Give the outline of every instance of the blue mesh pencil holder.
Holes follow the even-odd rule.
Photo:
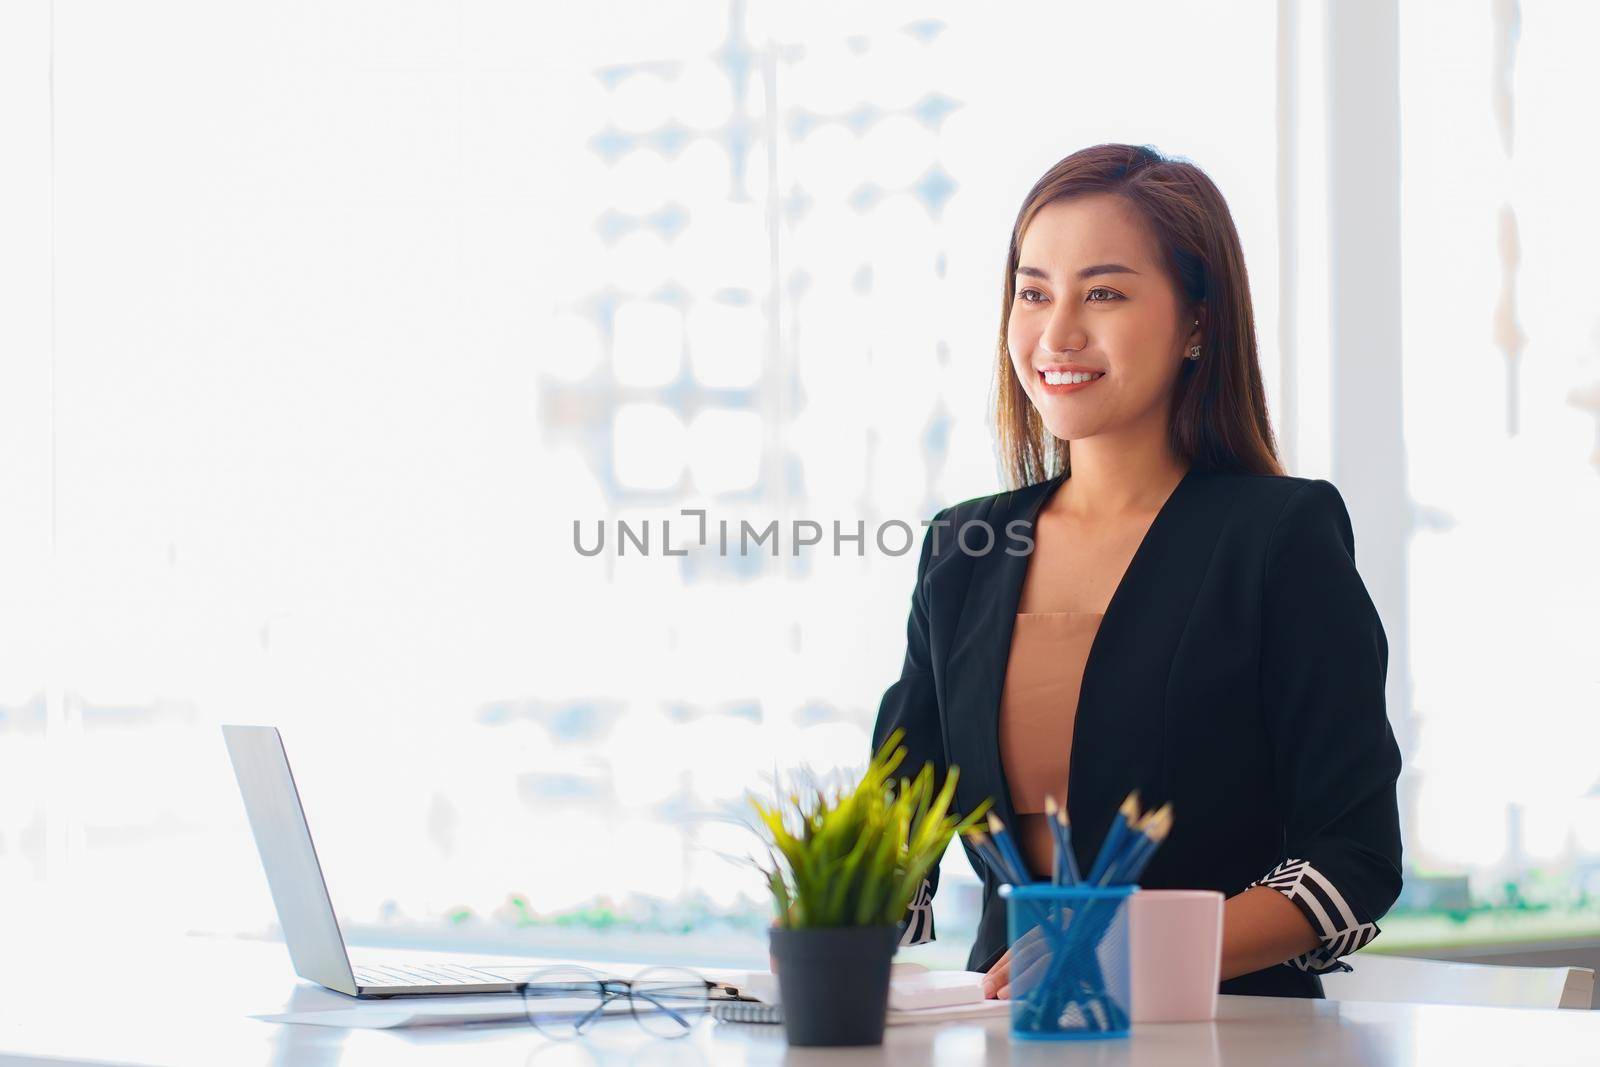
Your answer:
[[[1061,886],[1042,884],[1002,885],[998,892],[1007,902],[1010,963],[1011,1036],[1026,1040],[1066,1040],[1127,1037],[1130,1028],[1131,1008],[1128,901],[1137,886]]]

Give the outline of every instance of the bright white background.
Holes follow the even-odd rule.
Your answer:
[[[861,762],[879,696],[898,673],[916,554],[747,559],[578,556],[571,524],[671,518],[687,506],[730,521],[917,522],[948,503],[1000,489],[986,418],[1008,228],[1030,184],[1061,155],[1102,140],[1147,143],[1202,165],[1227,196],[1245,245],[1273,413],[1293,474],[1329,477],[1332,434],[1320,5],[1307,3],[1281,43],[1278,5],[1258,0],[1217,12],[1182,2],[984,9],[962,4],[634,5],[564,9],[509,3],[124,4],[34,0],[0,15],[0,649],[0,933],[42,915],[70,927],[270,933],[274,919],[216,726],[237,720],[283,727],[338,909],[358,940],[608,951],[714,954],[760,960],[761,879],[725,858],[753,840],[726,819],[774,767]],[[1404,598],[1414,696],[1407,763],[1418,798],[1406,826],[1408,859],[1425,871],[1470,875],[1476,892],[1543,870],[1566,900],[1593,876],[1600,838],[1596,644],[1600,351],[1593,301],[1594,139],[1580,137],[1578,100],[1596,98],[1591,7],[1525,2],[1512,84],[1517,136],[1509,154],[1495,133],[1491,4],[1401,3],[1404,444],[1414,530]],[[1514,287],[1521,333],[1513,433],[1493,308],[1507,286],[1497,220],[1509,203],[1521,228]],[[939,905],[942,932],[971,922],[971,875],[953,851]],[[1296,131],[1291,241],[1279,203],[1284,131]],[[1298,73],[1301,95],[1279,115],[1280,57]],[[1288,290],[1298,311],[1286,346],[1279,316]]]

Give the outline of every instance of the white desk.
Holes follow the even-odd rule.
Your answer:
[[[1149,1067],[1168,1065],[1524,1063],[1600,1063],[1600,1012],[1510,1009],[1224,997],[1215,1023],[1139,1027],[1129,1039],[1070,1043],[1012,1044],[1003,1017],[975,1024],[890,1027],[882,1048],[838,1050],[788,1049],[780,1027],[703,1022],[689,1037],[673,1040],[651,1038],[629,1022],[607,1023],[603,1036],[577,1043],[549,1042],[527,1027],[425,1031],[367,1031],[267,1024],[247,1015],[350,1004],[351,1000],[295,979],[282,944],[190,940],[148,948],[135,957],[120,948],[86,987],[65,984],[69,966],[82,978],[95,972],[81,952],[41,965],[7,958],[0,979],[0,1064],[310,1065],[314,1067],[495,1064],[513,1067],[588,1067],[592,1065],[781,1065],[906,1063],[943,1065],[1128,1064]]]

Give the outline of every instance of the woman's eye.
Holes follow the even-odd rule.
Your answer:
[[[1101,287],[1097,287],[1089,292],[1086,298],[1086,302],[1108,302],[1124,299],[1121,295],[1111,290]],[[1020,301],[1026,303],[1038,303],[1043,301],[1043,295],[1037,290],[1030,288],[1018,291],[1016,298]],[[1095,300],[1095,294],[1103,294],[1103,298]],[[1030,296],[1039,297],[1039,299],[1029,299]]]

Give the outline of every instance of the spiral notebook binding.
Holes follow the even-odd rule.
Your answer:
[[[755,1001],[726,1001],[712,1004],[711,1011],[713,1019],[723,1022],[750,1023],[781,1023],[783,1019],[781,1005],[771,1005]]]

